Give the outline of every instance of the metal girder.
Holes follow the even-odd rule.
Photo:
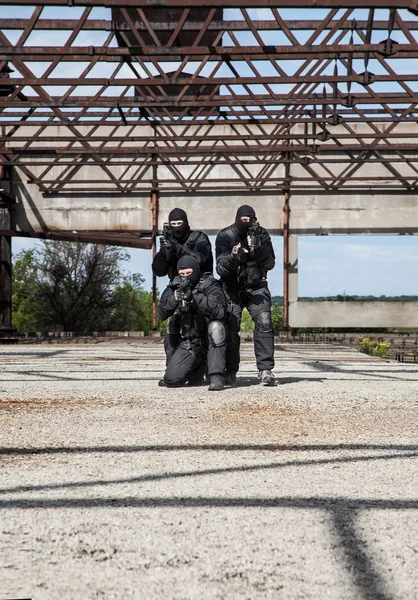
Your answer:
[[[341,190],[388,186],[411,192],[418,185],[418,74],[414,64],[403,59],[418,59],[418,20],[414,15],[418,3],[409,1],[257,0],[208,1],[71,0],[70,5],[84,7],[79,19],[42,19],[45,6],[68,6],[67,0],[8,0],[7,5],[28,5],[26,18],[0,17],[0,160],[21,170],[23,178],[39,186],[44,193],[114,190],[119,193],[153,190],[160,172],[162,189],[177,191],[217,188],[254,190],[314,186],[327,190]],[[328,8],[310,21],[301,9],[301,19],[285,20],[279,8]],[[32,34],[62,29],[62,42],[39,46]],[[92,6],[113,6],[111,19],[90,19]],[[369,8],[369,19],[357,20],[355,8]],[[374,8],[387,8],[387,19],[374,20]],[[237,7],[232,19],[222,18],[226,7]],[[259,21],[250,8],[269,9]],[[88,41],[90,33],[103,33],[102,42]],[[361,170],[366,163],[375,170],[373,177]],[[396,10],[402,7],[411,9],[408,17]],[[83,46],[77,41],[83,33]],[[309,32],[300,40],[301,31]]]
[[[110,7],[114,6],[155,8],[160,7],[193,7],[248,8],[274,7],[279,8],[374,8],[404,8],[417,9],[417,0],[7,0],[8,5],[33,5],[35,1],[39,6],[102,6]]]
[[[0,229],[0,236],[19,237],[23,237],[37,239],[48,239],[60,241],[71,241],[102,244],[136,248],[149,249],[152,247],[152,232],[136,232],[88,231],[73,232],[59,231],[37,232],[25,232],[17,230],[5,229]]]

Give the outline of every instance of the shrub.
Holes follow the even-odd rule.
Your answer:
[[[360,352],[373,356],[384,358],[389,358],[388,351],[392,344],[388,343],[382,342],[378,339],[365,337],[358,342]]]

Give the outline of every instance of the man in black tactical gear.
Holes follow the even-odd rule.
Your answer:
[[[164,226],[163,235],[160,239],[160,249],[156,254],[152,264],[153,273],[158,277],[167,276],[171,283],[177,275],[177,263],[180,258],[185,255],[194,257],[198,262],[202,273],[213,273],[213,260],[211,244],[207,235],[200,231],[191,231],[186,212],[180,208],[174,208],[169,214],[168,224]],[[164,345],[167,359],[178,345],[181,340],[179,320],[177,315],[169,320],[167,326],[167,334],[164,339]]]
[[[259,379],[265,385],[276,385],[272,370],[274,366],[274,337],[271,319],[271,297],[267,283],[267,272],[275,266],[275,256],[270,237],[267,231],[258,224],[254,209],[246,204],[237,210],[235,223],[219,232],[216,241],[216,266],[225,290],[231,308],[228,326],[228,347],[225,383],[230,384],[235,382],[240,360],[240,340],[239,333],[243,307],[247,308],[255,324],[254,337],[254,345]]]
[[[226,332],[224,321],[226,314],[226,299],[220,282],[209,273],[201,273],[198,261],[190,255],[184,255],[177,263],[178,276],[174,277],[162,294],[157,313],[159,319],[163,320],[178,314],[181,331],[179,344],[175,347],[168,347],[167,365],[164,377],[158,384],[162,386],[175,387],[183,385],[187,382],[191,385],[202,385],[206,358],[207,356],[207,369],[210,382],[209,391],[219,391],[224,389],[224,376],[226,360]]]

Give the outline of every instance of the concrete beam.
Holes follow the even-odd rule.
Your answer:
[[[291,328],[301,327],[359,328],[381,328],[385,327],[407,328],[418,327],[418,303],[411,302],[314,302],[299,301],[291,304],[289,313],[290,317],[289,322]]]

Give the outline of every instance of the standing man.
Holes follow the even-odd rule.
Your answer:
[[[193,256],[185,255],[177,263],[178,276],[174,277],[162,294],[157,313],[158,318],[164,320],[177,314],[181,330],[179,344],[174,348],[168,348],[166,373],[158,385],[169,387],[179,387],[187,382],[191,385],[202,385],[206,356],[210,382],[209,391],[219,391],[224,389],[224,380],[226,345],[226,332],[224,322],[226,314],[226,299],[220,282],[209,273],[202,274],[197,260]]]
[[[152,265],[152,270],[157,277],[168,276],[171,283],[177,274],[177,261],[184,256],[190,256],[197,259],[201,273],[213,273],[213,260],[211,244],[207,235],[200,231],[191,231],[186,212],[180,208],[174,208],[169,214],[168,225],[164,226],[163,235],[160,239],[160,250],[156,253]],[[173,349],[177,347],[181,340],[179,320],[177,314],[174,318],[170,318],[167,325],[167,334],[164,339],[164,344],[167,360]]]
[[[267,231],[259,225],[253,207],[244,204],[237,210],[235,222],[218,233],[216,240],[216,267],[232,309],[228,326],[229,331],[225,383],[230,384],[235,382],[240,360],[240,340],[239,333],[243,307],[247,308],[255,324],[254,345],[259,379],[265,385],[275,385],[275,379],[272,373],[274,366],[274,337],[271,318],[271,297],[267,282],[267,272],[275,266],[275,256],[270,237]]]

